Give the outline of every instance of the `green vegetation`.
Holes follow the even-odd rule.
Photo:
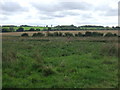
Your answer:
[[[3,88],[117,88],[118,86],[118,49],[117,44],[116,37],[113,37],[111,42],[109,39],[111,37],[103,37],[104,41],[99,37],[94,38],[97,40],[92,39],[84,40],[88,37],[86,37],[85,36],[83,40],[79,39],[82,37],[72,37],[68,39],[69,38],[63,37],[38,37],[40,38],[34,37],[3,37],[3,52],[2,56],[3,60]],[[81,35],[80,32],[79,35]]]
[[[48,27],[48,24],[46,27],[32,26],[25,25],[17,26],[12,25],[8,26],[9,25],[5,26],[2,26],[2,32],[12,32],[19,31],[19,28],[23,28],[23,30],[21,31],[20,29],[21,32],[24,31],[66,31],[73,30],[71,31],[82,30],[119,30],[120,28],[120,27],[116,26],[117,27],[110,27],[106,26],[108,27],[100,26],[96,26],[92,25],[94,26],[90,25],[81,26],[67,25],[61,25],[60,27],[60,25],[52,27]]]
[[[2,27],[2,32],[14,32],[18,30],[19,28],[23,28],[23,31],[38,31],[47,30],[49,28],[47,27],[21,27],[17,26],[19,27],[13,27],[12,26],[13,30],[8,29],[11,27]],[[35,30],[30,30],[33,29]],[[22,31],[21,30],[21,32],[22,32]]]
[[[42,33],[35,33],[34,32],[33,37],[39,37],[46,36]]]
[[[105,37],[109,37],[118,36],[115,34],[113,34],[109,32],[110,33],[105,34]]]
[[[40,33],[33,33],[33,35],[31,36],[38,37],[48,36],[52,37],[50,36],[54,37],[52,36],[57,37],[117,37],[118,35],[117,34],[113,34],[109,32],[104,35],[103,33],[95,32],[87,32],[89,31],[85,32],[85,34],[83,34],[79,32],[75,34],[69,32],[63,33],[59,32],[55,32],[53,33],[47,32],[45,36],[45,34],[41,32],[42,33],[38,32]],[[28,33],[24,33],[20,36],[24,36],[22,35],[26,34]]]
[[[29,35],[26,33],[24,33],[20,36],[24,37],[28,37]]]

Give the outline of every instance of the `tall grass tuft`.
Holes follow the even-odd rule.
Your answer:
[[[103,46],[102,47],[100,51],[100,54],[106,56],[104,55],[111,56],[118,56],[118,48],[117,44],[111,44],[113,45],[109,44],[107,44]]]

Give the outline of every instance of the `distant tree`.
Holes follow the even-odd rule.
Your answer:
[[[30,28],[29,31],[35,31],[35,29],[34,28]]]
[[[48,29],[44,28],[43,27],[43,31],[48,31]]]
[[[9,27],[9,29],[12,33],[13,32],[16,30],[12,27]]]
[[[112,26],[113,29],[116,27]]]
[[[2,32],[9,32],[11,31],[7,28],[2,28]]]
[[[48,31],[51,31],[51,27],[48,27]]]
[[[118,26],[115,27],[116,30],[120,30],[120,27]]]
[[[25,25],[20,25],[20,27],[31,27],[33,26]]]
[[[40,31],[40,29],[36,29],[36,31]]]
[[[23,32],[24,30],[24,28],[20,27],[15,31],[19,32]]]
[[[111,28],[108,26],[106,26],[106,30],[109,30]]]

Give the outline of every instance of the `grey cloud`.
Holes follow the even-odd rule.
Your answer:
[[[47,16],[47,19],[62,18],[68,16],[76,16],[81,15],[79,13],[71,11],[65,10],[67,11],[60,11],[52,13],[48,12],[44,13],[45,15],[45,17],[42,17],[42,19],[46,19]],[[41,19],[41,18],[40,18],[40,19]]]
[[[61,10],[61,6],[60,6],[57,4],[48,4],[36,3],[33,2],[32,5],[34,7],[39,11],[42,12],[51,12],[60,11]]]
[[[77,12],[76,12],[73,10],[67,10],[69,11],[65,11],[61,12],[62,14],[72,16],[77,16],[81,14]]]
[[[61,18],[67,16],[62,14],[60,15],[53,15],[53,17],[56,17]]]
[[[67,11],[59,11],[59,13],[53,13],[53,15],[51,16],[56,17],[60,17],[58,18],[69,16],[76,16],[80,15],[80,14],[73,11],[65,10]]]
[[[93,18],[92,14],[82,14],[82,19],[89,19]]]
[[[79,10],[89,10],[91,5],[91,4],[84,2],[62,2],[60,3],[64,9],[71,10],[76,10],[74,9]]]
[[[91,24],[89,25],[96,25],[102,23],[98,21],[91,22],[91,20],[87,21],[77,21],[76,23],[79,25],[83,24],[87,25]]]
[[[116,9],[112,9],[108,10],[105,14],[107,16],[118,16],[118,10]]]
[[[53,19],[53,17],[49,16],[40,16],[39,18],[40,20],[44,20]]]
[[[92,5],[88,3],[84,2],[61,2],[51,3],[53,4],[49,3],[44,3],[46,4],[40,3],[33,3],[35,2],[31,3],[31,4],[38,12],[40,14],[46,15],[50,17],[56,18],[56,17],[60,18],[68,16],[77,16],[81,14],[78,13],[73,11],[75,10],[86,11],[92,8]]]
[[[33,7],[34,7],[39,11],[42,13],[47,13],[45,12],[49,13],[47,12],[52,12],[52,13],[60,11],[73,10],[83,10],[81,11],[85,10],[89,10],[91,6],[91,4],[84,2],[57,2],[55,3],[54,3],[50,4],[52,3],[48,4],[36,3],[31,3]]]
[[[108,5],[103,5],[95,7],[94,11],[97,12],[99,11],[100,13],[100,15],[105,16],[118,16],[118,9],[117,8],[115,9],[114,7],[114,9]]]
[[[0,4],[0,9],[2,10],[0,10],[2,13],[3,14],[7,14],[5,15],[12,14],[14,13],[15,15],[15,12],[20,12],[27,11],[27,8],[25,8],[21,6],[20,5],[19,3],[15,2],[4,2]]]
[[[7,20],[10,19],[6,16],[0,16],[0,19],[2,22]]]

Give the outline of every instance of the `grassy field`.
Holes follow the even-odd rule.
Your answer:
[[[75,34],[79,32],[83,33],[83,34],[88,31],[91,32],[98,32],[106,34],[106,33],[110,32],[114,34],[118,34],[118,30],[81,30],[79,31],[49,31],[50,33],[59,32],[65,33],[68,32]],[[25,33],[25,32],[7,32],[9,33],[2,33],[3,36],[19,36],[23,33]],[[47,31],[28,31],[30,32],[26,32],[26,33],[28,33],[31,37],[33,34],[34,33],[39,33],[37,32],[47,33]]]
[[[109,37],[95,37],[97,38],[89,37],[80,38],[78,37],[72,37],[69,39],[66,37],[43,37],[39,38],[27,37],[23,37],[3,36],[2,41],[3,39],[3,53],[2,58],[4,59],[2,60],[3,66],[3,88],[117,88],[118,86],[118,41],[117,37],[107,38]]]

